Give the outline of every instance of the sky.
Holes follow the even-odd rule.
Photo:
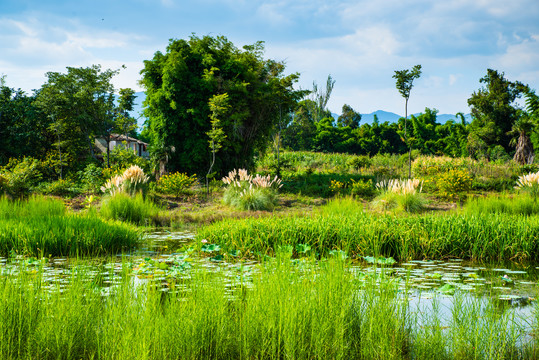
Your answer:
[[[29,93],[45,84],[47,71],[66,72],[66,67],[84,67],[99,63],[105,69],[118,69],[126,65],[112,81],[116,88],[130,87],[138,91],[144,91],[138,83],[144,60],[150,60],[156,51],[165,52],[169,39],[188,39],[193,33],[199,36],[225,36],[239,48],[260,41],[265,41],[265,58],[286,62],[286,73],[301,73],[298,88],[312,89],[313,81],[324,87],[329,74],[336,82],[327,108],[338,114],[345,103],[362,113],[384,110],[404,115],[404,100],[395,88],[394,70],[412,69],[415,64],[422,64],[422,76],[414,82],[407,113],[422,113],[426,107],[438,109],[441,114],[468,113],[467,99],[482,86],[479,81],[489,68],[503,72],[510,81],[520,81],[535,89],[539,89],[539,0],[339,0],[154,0],[0,0],[0,76],[5,75],[6,85]]]

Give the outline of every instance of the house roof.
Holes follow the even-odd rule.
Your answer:
[[[120,141],[126,141],[126,137],[125,135],[117,134],[111,134],[111,140]],[[147,145],[149,144],[142,141],[132,137],[127,136],[127,141],[130,142],[135,142],[139,144]]]

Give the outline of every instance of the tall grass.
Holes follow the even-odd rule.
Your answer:
[[[93,213],[81,214],[67,214],[62,201],[36,197],[28,200],[11,202],[6,199],[0,199],[0,255],[5,256],[12,252],[36,256],[96,255],[110,253],[116,253],[136,245],[140,237],[139,232],[131,226],[118,223],[110,223],[96,217]]]
[[[159,214],[160,208],[148,198],[144,198],[142,194],[138,193],[132,197],[132,196],[122,192],[117,192],[112,195],[104,199],[99,212],[103,218],[124,221],[140,225],[149,225],[153,222],[152,218]]]
[[[379,255],[392,256],[402,260],[422,258],[442,258],[455,257],[486,261],[502,261],[512,259],[539,260],[539,217],[524,218],[520,216],[507,214],[480,214],[476,215],[450,214],[445,215],[431,214],[410,216],[378,215],[363,212],[358,202],[357,211],[335,211],[330,209],[304,217],[278,217],[251,219],[229,219],[211,225],[200,230],[197,235],[199,240],[205,239],[211,243],[216,243],[228,249],[240,249],[244,253],[271,253],[280,246],[302,244],[308,244],[322,255],[333,249],[341,249],[360,256],[371,255]],[[331,207],[338,208],[337,204]]]
[[[250,281],[229,278],[222,272],[212,273],[206,270],[193,271],[190,278],[182,280],[175,288],[184,291],[164,293],[152,282],[136,286],[126,275],[109,297],[104,297],[78,275],[73,275],[67,288],[42,286],[42,274],[32,276],[21,273],[14,278],[0,278],[0,358],[5,359],[392,359],[492,359],[517,358],[511,319],[482,310],[480,299],[458,303],[448,329],[429,327],[440,323],[439,313],[432,313],[433,322],[414,328],[421,313],[409,311],[407,296],[397,291],[397,284],[385,278],[368,278],[364,282],[342,261],[332,260],[301,270],[286,258],[263,264]],[[534,349],[532,343],[523,348],[531,354]],[[431,342],[426,341],[431,334],[437,335]]]
[[[522,195],[515,195],[511,196],[503,195],[492,195],[484,197],[469,199],[464,208],[464,211],[469,214],[483,214],[502,213],[520,215],[534,215],[539,214],[539,202],[526,194]]]

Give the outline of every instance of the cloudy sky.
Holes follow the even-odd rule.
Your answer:
[[[143,60],[150,59],[156,51],[164,51],[170,38],[188,38],[192,32],[198,35],[224,35],[238,47],[261,40],[266,43],[266,57],[286,61],[288,72],[301,72],[300,87],[311,89],[313,81],[324,85],[329,73],[337,81],[328,108],[338,114],[345,102],[357,111],[367,113],[380,109],[404,114],[404,102],[395,88],[393,72],[419,64],[423,65],[423,74],[416,82],[410,98],[409,112],[421,112],[425,107],[436,108],[442,113],[468,112],[467,98],[480,87],[479,81],[490,67],[503,72],[510,81],[518,80],[539,91],[539,0],[533,0],[299,0],[65,0],[0,0],[0,75],[6,75],[6,85],[29,92],[43,85],[47,71],[65,71],[66,66],[80,67],[99,63],[105,68],[117,69],[123,65],[127,67],[114,80],[116,87],[130,87],[140,91],[138,82]]]

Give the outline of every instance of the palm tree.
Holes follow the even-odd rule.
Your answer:
[[[530,135],[533,130],[535,126],[532,120],[528,115],[529,114],[524,113],[519,117],[517,121],[513,124],[512,129],[509,133],[515,137],[509,143],[516,146],[516,151],[513,159],[518,163],[523,165],[532,163],[534,159],[534,150],[533,145],[530,138]]]

